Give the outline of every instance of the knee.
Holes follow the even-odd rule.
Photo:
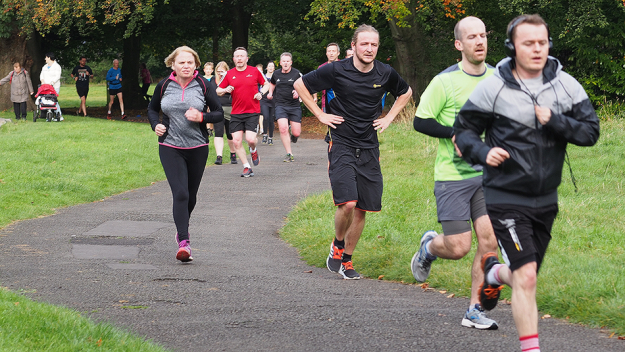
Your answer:
[[[280,126],[279,130],[281,134],[288,134],[288,126]]]
[[[448,250],[449,256],[450,257],[446,259],[458,260],[462,258],[468,254],[471,248],[471,233],[469,233],[468,236],[466,234],[450,235],[452,236],[444,235],[443,239]]]
[[[532,262],[525,265],[515,271],[514,279],[515,287],[524,291],[530,291],[536,289],[537,282],[536,263]]]
[[[353,202],[349,202],[341,205],[338,207],[341,208],[343,211],[350,212],[354,210],[356,206],[356,202],[352,201]]]

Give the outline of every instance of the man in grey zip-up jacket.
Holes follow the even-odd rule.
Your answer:
[[[482,81],[473,92],[457,117],[454,125],[457,147],[467,161],[484,165],[483,186],[487,210],[507,265],[500,264],[495,253],[487,253],[482,258],[485,280],[480,289],[480,298],[483,308],[489,310],[495,308],[503,283],[512,287],[512,310],[523,351],[539,351],[538,336],[538,316],[536,302],[536,277],[551,237],[551,229],[558,211],[557,188],[561,182],[561,176],[567,145],[593,146],[599,138],[599,121],[584,89],[574,78],[563,72],[558,60],[548,55],[551,44],[547,25],[539,15],[524,15],[516,18],[509,24],[506,45],[509,57],[498,64],[494,75]],[[485,141],[479,137],[484,131]]]

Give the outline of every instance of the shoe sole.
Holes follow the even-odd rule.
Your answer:
[[[357,280],[361,279],[361,276],[353,277],[349,277],[344,274],[345,273],[340,272],[338,273],[344,278],[342,279],[349,280]]]
[[[465,318],[463,318],[462,322],[462,326],[471,328],[475,328],[481,330],[497,330],[499,326],[495,323],[490,325],[479,324],[475,323],[469,319]]]
[[[188,252],[183,250],[179,250],[176,256],[176,259],[182,262],[189,262],[193,260],[192,256]]]
[[[242,174],[241,176],[246,178],[253,177],[254,175],[254,173],[249,173],[251,174]]]

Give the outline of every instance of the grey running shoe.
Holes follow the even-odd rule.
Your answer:
[[[432,261],[435,261],[436,257],[426,253],[426,244],[438,235],[435,231],[431,230],[423,233],[420,243],[420,248],[414,255],[411,262],[411,267],[412,273],[415,279],[420,282],[425,282],[429,275]]]
[[[269,136],[267,144],[269,145],[273,145],[273,139],[270,137]]]
[[[334,241],[332,241],[330,249],[330,252],[326,262],[327,266],[327,267],[331,272],[338,273],[341,267],[342,256],[344,251],[344,248],[340,248],[334,245]]]
[[[262,140],[262,144],[266,144],[268,139],[268,137],[265,133],[265,135],[263,135]]]
[[[293,162],[294,160],[294,156],[292,154],[288,153],[285,158],[284,161],[285,162]]]
[[[348,261],[350,262],[342,262],[341,265],[339,272],[343,277],[344,279],[348,279],[352,280],[356,279],[356,280],[361,278],[359,274],[354,270],[352,263],[352,261]]]
[[[216,160],[214,164],[217,165],[222,165],[223,160],[221,155],[218,155],[216,158]]]
[[[259,163],[260,159],[258,153],[258,151],[253,152],[252,153],[250,149],[251,157],[254,166],[257,166]]]
[[[465,327],[472,327],[477,329],[490,330],[497,330],[498,326],[495,321],[487,317],[485,312],[479,304],[476,304],[475,307],[470,310],[467,310],[461,324]]]
[[[488,273],[495,264],[499,264],[498,258],[496,253],[492,252],[488,252],[482,256],[481,263],[482,268],[484,273],[484,282],[480,285],[479,289],[480,301],[481,306],[486,310],[491,310],[495,308],[498,302],[500,295],[500,293],[503,287],[502,285],[492,285],[488,284],[486,280]]]
[[[250,177],[254,176],[254,174],[251,168],[245,167],[243,173],[242,172],[241,177]]]

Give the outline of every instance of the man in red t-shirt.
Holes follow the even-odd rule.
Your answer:
[[[230,129],[237,154],[245,166],[241,177],[247,177],[254,176],[250,165],[247,161],[247,156],[242,144],[243,132],[245,132],[245,139],[249,146],[252,160],[254,166],[258,165],[260,160],[256,149],[257,139],[257,133],[256,129],[258,125],[260,112],[260,101],[262,97],[269,89],[269,84],[263,75],[257,68],[247,65],[248,59],[248,54],[246,49],[242,47],[237,47],[233,54],[233,60],[235,64],[235,68],[229,70],[217,89],[217,94],[221,96],[229,92],[232,97],[232,110],[230,124]],[[263,86],[259,93],[258,84]]]
[[[328,61],[321,64],[317,67],[320,68],[325,65],[339,60],[340,49],[338,44],[333,42],[327,45],[326,50],[326,54]],[[329,113],[326,109],[326,105],[334,96],[333,90],[327,91],[321,91],[321,107],[323,112],[327,112]],[[315,93],[314,98],[315,104],[317,101],[317,96]]]

